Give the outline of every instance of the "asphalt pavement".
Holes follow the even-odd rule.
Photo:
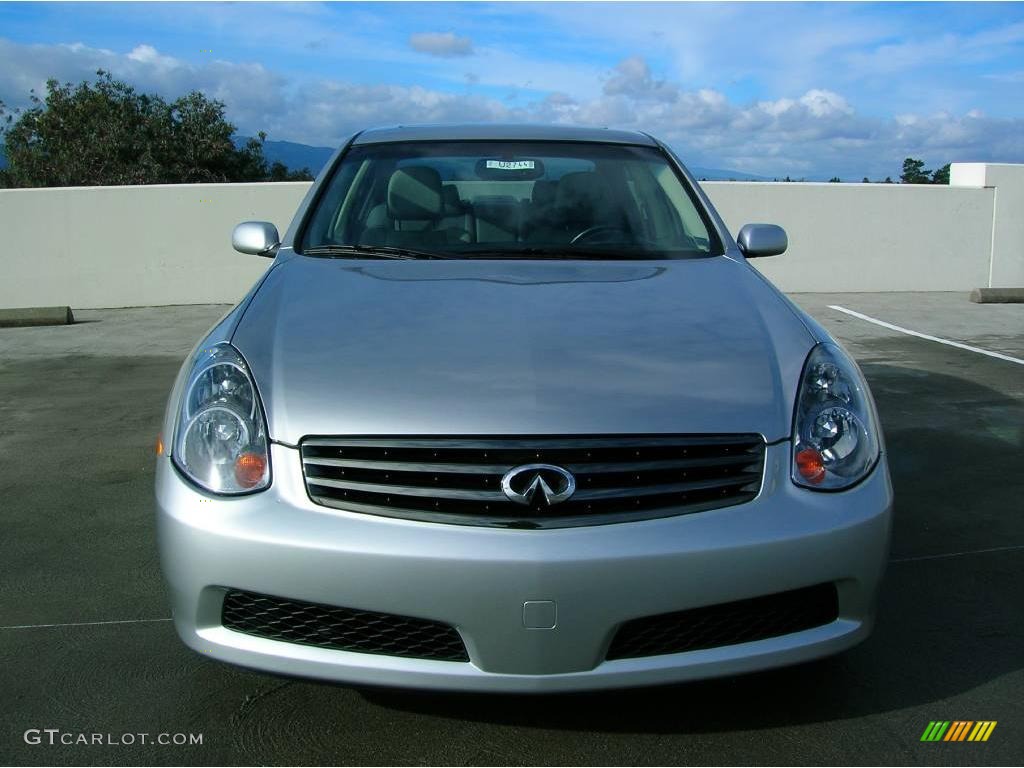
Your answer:
[[[793,297],[841,340],[860,362],[879,404],[897,499],[892,552],[874,635],[840,657],[765,673],[666,687],[555,697],[461,695],[363,689],[272,677],[219,664],[185,649],[170,624],[154,541],[153,448],[170,383],[190,346],[228,308],[212,306],[76,311],[74,326],[0,329],[0,746],[0,764],[684,764],[1020,764],[1024,759],[1024,367],[1024,305],[972,305],[965,294],[802,294]],[[993,720],[999,722],[986,743],[920,742],[923,730],[933,720]],[[195,742],[160,745],[161,734]]]

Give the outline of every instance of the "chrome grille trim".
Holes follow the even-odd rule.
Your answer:
[[[765,440],[758,434],[725,435],[474,438],[308,437],[299,443],[307,492],[314,503],[354,512],[465,525],[541,528],[605,524],[671,516],[730,506],[752,500],[759,492],[764,470]],[[512,467],[539,462],[562,466],[576,477],[577,492],[561,505],[528,507],[513,503],[501,492],[500,479]]]

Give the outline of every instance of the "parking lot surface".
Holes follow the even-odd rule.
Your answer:
[[[21,764],[657,764],[1021,764],[1024,754],[1024,365],[1024,305],[972,305],[965,294],[805,294],[792,296],[843,342],[861,364],[879,405],[897,500],[892,551],[876,631],[868,641],[842,656],[788,669],[677,686],[552,697],[442,695],[388,690],[367,690],[266,676],[223,665],[188,651],[173,634],[154,542],[153,447],[170,383],[191,345],[228,308],[211,306],[75,311],[75,326],[0,329],[0,703],[0,763]],[[103,735],[120,742],[125,734],[201,734],[202,744],[70,744],[26,743],[28,729]],[[999,723],[986,743],[921,743],[922,732],[932,720],[995,720]]]

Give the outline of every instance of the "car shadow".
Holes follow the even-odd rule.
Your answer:
[[[1024,543],[1024,517],[1019,514],[1024,482],[1019,462],[1024,438],[1024,402],[968,378],[931,371],[925,367],[863,362],[882,417],[897,503],[892,558],[882,590],[876,630],[865,643],[837,657],[760,673],[675,685],[584,694],[514,695],[445,694],[362,688],[359,693],[371,704],[396,710],[463,720],[551,729],[645,733],[698,733],[819,722],[893,711],[948,699],[1024,667],[1023,549],[1011,549]]]

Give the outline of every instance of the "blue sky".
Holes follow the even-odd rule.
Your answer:
[[[547,3],[278,4],[274,3],[0,3],[0,99],[10,106],[26,105],[29,88],[41,89],[47,77],[76,81],[103,67],[140,88],[173,97],[195,88],[223,101],[242,134],[265,129],[269,138],[330,146],[362,126],[400,122],[473,121],[551,121],[640,128],[665,138],[693,165],[730,168],[768,176],[870,178],[898,176],[903,156],[921,157],[931,168],[949,161],[1024,161],[1024,4],[1012,3],[746,3]]]

